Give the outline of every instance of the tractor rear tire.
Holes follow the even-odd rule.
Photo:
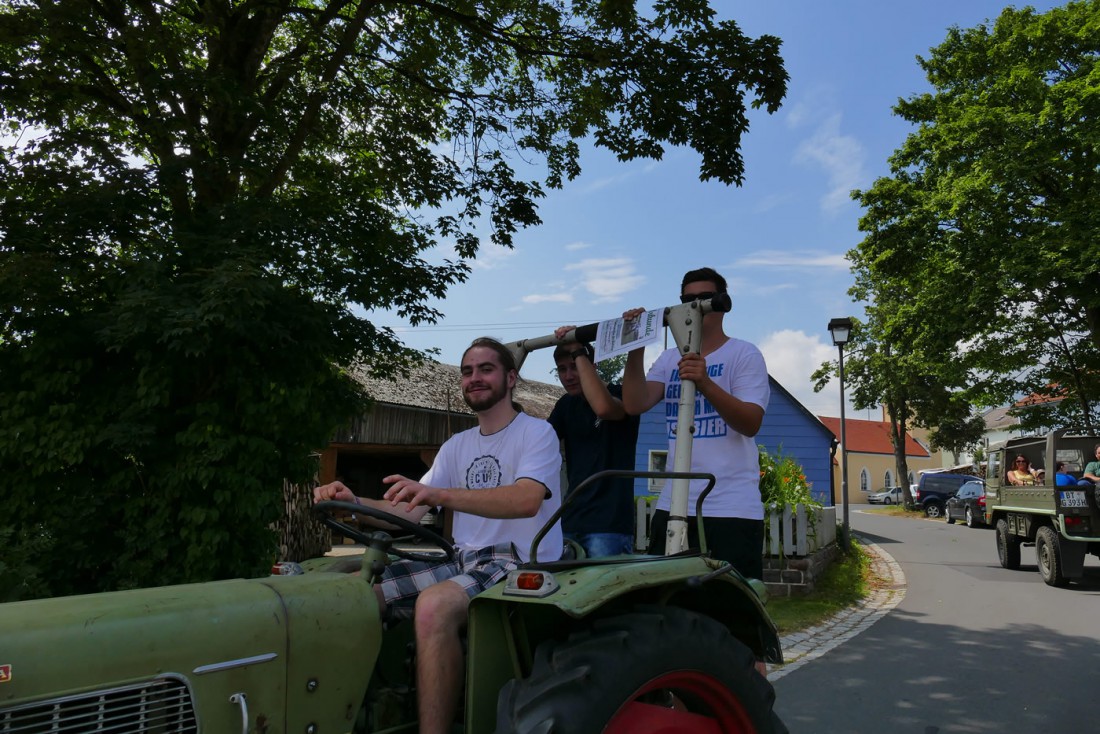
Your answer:
[[[571,635],[566,641],[550,640],[538,645],[529,677],[512,680],[502,688],[498,701],[496,734],[646,734],[663,731],[710,731],[726,733],[785,734],[789,732],[773,711],[775,694],[771,685],[754,669],[754,654],[716,620],[681,608],[644,606],[630,613],[595,621],[590,628]]]

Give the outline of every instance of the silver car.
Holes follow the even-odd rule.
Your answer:
[[[903,501],[903,491],[901,487],[894,487],[868,496],[868,502],[874,504],[884,504],[888,505],[895,504],[901,504]]]

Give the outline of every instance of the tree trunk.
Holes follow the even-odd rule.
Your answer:
[[[894,449],[895,465],[899,484],[902,488],[903,503],[907,506],[913,505],[913,501],[908,474],[905,437],[906,433],[906,422],[904,418],[900,419],[895,416],[907,414],[907,406],[892,405],[888,403],[887,408],[890,418],[891,441]]]
[[[312,500],[312,486],[305,486],[284,481],[283,490],[285,509],[284,516],[274,527],[279,536],[279,560],[298,562],[311,558],[319,557],[332,548],[331,532],[311,514]]]

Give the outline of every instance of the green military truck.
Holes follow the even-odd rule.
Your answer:
[[[1100,499],[1097,488],[1089,484],[1056,485],[1056,468],[1059,463],[1064,464],[1063,472],[1079,482],[1085,466],[1093,457],[1100,437],[1059,430],[1043,436],[1014,438],[1002,443],[990,446],[986,476],[986,522],[996,528],[996,541],[1000,564],[1006,569],[1019,569],[1022,544],[1035,545],[1039,573],[1048,585],[1063,586],[1084,574],[1084,561],[1086,554],[1100,555]],[[1006,478],[1016,456],[1025,456],[1033,466],[1043,470],[1035,486],[1014,486]]]
[[[416,689],[416,653],[410,621],[384,623],[371,585],[392,558],[414,552],[384,532],[365,533],[336,519],[351,511],[369,515],[370,508],[330,501],[316,506],[330,525],[364,544],[362,557],[321,558],[301,564],[304,573],[0,604],[0,734],[112,732],[116,734],[390,734],[417,732],[416,698],[434,693]],[[669,548],[663,556],[632,555],[538,561],[536,536],[528,563],[471,602],[467,632],[464,704],[453,731],[469,734],[597,734],[640,734],[675,731],[786,733],[773,709],[774,689],[754,669],[755,661],[783,662],[777,631],[766,613],[763,583],[745,578],[701,549]],[[729,307],[729,299],[717,298],[665,308],[665,318],[683,350],[698,350],[702,314]],[[383,518],[446,553],[453,552],[446,541],[420,525],[383,513]],[[690,478],[690,450],[674,476],[674,487]],[[555,340],[543,338],[520,349],[548,347]]]

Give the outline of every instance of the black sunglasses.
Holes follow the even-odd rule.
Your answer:
[[[685,304],[693,302],[697,300],[706,300],[711,299],[718,295],[718,292],[705,292],[693,294],[682,294],[680,297],[681,302]]]

